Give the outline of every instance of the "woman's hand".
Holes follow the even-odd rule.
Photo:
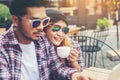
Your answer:
[[[72,48],[71,49],[70,54],[68,58],[71,63],[77,62],[79,55],[77,50]]]
[[[70,54],[68,58],[68,59],[71,63],[72,67],[78,69],[76,70],[81,71],[81,68],[79,64],[78,63],[79,54],[77,50],[72,48],[71,49]]]

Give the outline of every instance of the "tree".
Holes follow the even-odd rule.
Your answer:
[[[6,5],[2,4],[0,4],[0,28],[5,27],[7,28],[9,24],[10,26],[11,19],[11,15],[9,11],[9,9]]]

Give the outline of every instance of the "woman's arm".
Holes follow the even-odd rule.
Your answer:
[[[73,52],[71,49],[73,57],[71,56],[72,57],[71,60],[72,61],[68,60],[71,62],[71,66],[81,71],[85,68],[85,64],[82,54],[80,45],[75,41],[73,40],[71,40],[71,44],[73,49]],[[73,62],[73,63],[72,64],[72,62]],[[78,67],[79,67],[79,68],[78,69]]]
[[[71,49],[70,54],[68,58],[71,63],[72,67],[75,68],[79,71],[81,71],[81,68],[79,64],[78,65],[78,60],[79,56],[78,51],[75,49]]]
[[[83,59],[80,45],[75,41],[70,39],[71,38],[66,37],[65,40],[64,40],[62,45],[65,46],[70,46],[71,48],[71,52],[69,57],[68,58],[68,62],[67,62],[69,66],[75,68],[79,71],[82,71],[85,67],[84,59]],[[70,66],[69,64],[70,61]]]

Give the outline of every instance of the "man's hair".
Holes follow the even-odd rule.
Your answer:
[[[28,7],[43,7],[41,6],[46,7],[48,3],[48,1],[46,0],[13,0],[10,6],[10,11],[11,15],[22,16],[26,14],[27,14],[26,9]]]

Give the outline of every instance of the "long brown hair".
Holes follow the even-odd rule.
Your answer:
[[[70,38],[66,35],[66,36],[63,41],[62,40],[61,46],[71,46],[71,42]]]

